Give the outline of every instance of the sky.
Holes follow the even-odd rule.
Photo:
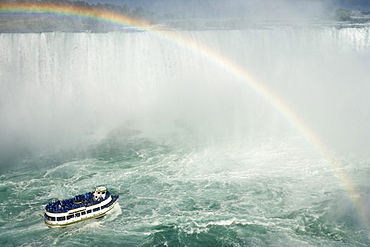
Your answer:
[[[320,16],[334,13],[336,9],[341,8],[370,11],[370,0],[83,0],[92,4],[107,3],[121,6],[127,4],[132,9],[140,6],[148,10],[159,14],[178,13],[186,13],[195,16],[228,16],[243,17],[243,15],[250,17],[257,15],[291,15],[295,17],[294,15],[315,16]]]

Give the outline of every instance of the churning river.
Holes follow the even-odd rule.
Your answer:
[[[366,26],[349,26],[345,27],[300,25],[280,26],[239,30],[187,30],[90,33],[80,32],[0,33],[0,246],[109,246],[370,246],[370,149],[370,28]],[[60,229],[48,229],[40,216],[48,202],[88,192],[98,185],[106,185],[111,193],[120,195],[119,205],[111,215]]]

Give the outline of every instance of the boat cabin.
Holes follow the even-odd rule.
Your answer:
[[[97,201],[101,199],[104,199],[106,196],[107,188],[105,187],[97,187],[94,192],[93,195],[94,200]]]

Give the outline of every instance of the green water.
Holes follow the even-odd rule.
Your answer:
[[[17,168],[0,176],[0,230],[0,245],[5,246],[91,246],[92,241],[96,246],[302,246],[368,246],[370,242],[365,219],[360,216],[328,164],[311,149],[298,147],[295,140],[280,142],[266,140],[250,145],[222,142],[194,147],[166,144],[158,140],[136,137],[127,139],[107,139],[82,150],[56,153],[27,159]],[[110,215],[98,220],[93,220],[61,229],[48,229],[40,216],[46,203],[58,198],[66,198],[89,191],[96,185],[105,184],[112,193],[120,195],[119,205]],[[369,164],[346,161],[344,168],[348,174],[355,175],[361,197],[369,199],[367,178],[370,174]]]

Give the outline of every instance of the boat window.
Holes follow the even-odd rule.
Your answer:
[[[84,211],[80,213],[82,214],[80,215],[85,215],[87,213]]]
[[[48,220],[50,220],[50,218],[45,212],[44,217]]]
[[[55,217],[50,217],[51,222],[52,221],[55,221]]]
[[[57,217],[57,221],[64,221],[65,219],[64,215],[63,217]]]
[[[94,207],[93,212],[95,212],[100,210],[100,207],[96,208],[95,209]]]
[[[87,213],[91,213],[91,210],[87,210]]]
[[[72,218],[74,218],[74,215],[68,215],[67,217],[67,221],[68,220]]]
[[[79,217],[80,215],[80,213],[78,213],[74,215],[76,216],[74,217]]]

